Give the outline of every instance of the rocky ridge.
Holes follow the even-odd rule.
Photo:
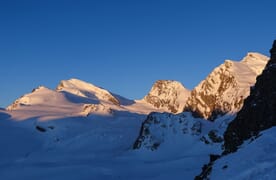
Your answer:
[[[166,139],[167,134],[172,134],[171,132],[178,134],[189,135],[195,135],[192,129],[201,129],[203,119],[211,119],[219,122],[214,123],[212,128],[209,128],[208,132],[198,134],[200,135],[200,140],[207,144],[214,143],[222,143],[223,139],[223,134],[228,124],[234,117],[237,111],[241,109],[244,100],[249,94],[251,85],[254,85],[256,76],[261,73],[268,60],[267,57],[257,53],[249,53],[242,61],[238,62],[226,60],[225,63],[216,68],[213,72],[192,91],[186,102],[184,110],[186,112],[174,115],[155,113],[148,115],[148,116],[142,125],[139,135],[134,145],[134,149],[147,148],[145,149],[156,150]],[[152,88],[154,89],[164,89],[161,82]],[[193,116],[189,116],[187,112],[192,112]],[[160,92],[156,90],[152,92]]]
[[[275,40],[273,46],[270,51],[271,57],[262,74],[257,77],[257,81],[254,87],[251,88],[250,96],[246,99],[243,107],[240,112],[238,112],[237,116],[229,125],[224,135],[225,143],[225,153],[235,152],[242,143],[246,140],[252,138],[256,138],[262,130],[264,130],[276,125],[276,42]]]
[[[190,112],[185,112],[180,114],[162,113],[152,113],[148,115],[146,119],[143,123],[141,127],[139,135],[134,144],[132,149],[145,149],[153,151],[157,150],[160,146],[168,142],[173,141],[178,141],[186,137],[190,137],[197,142],[201,142],[203,144],[210,145],[217,144],[222,145],[223,141],[223,133],[229,121],[230,121],[234,118],[231,116],[226,116],[220,119],[214,123],[200,118],[194,118]],[[177,140],[175,139],[180,138]]]
[[[190,96],[187,100],[187,102],[184,108],[184,111],[192,111],[195,117],[201,117],[207,119],[213,120],[219,115],[223,115],[227,113],[234,113],[238,112],[241,108],[243,104],[244,99],[248,96],[250,91],[250,87],[254,85],[256,80],[256,76],[260,74],[267,63],[268,57],[257,53],[248,53],[246,57],[242,61],[238,62],[229,60],[226,60],[225,63],[219,66],[212,71],[205,80],[204,80],[197,86],[193,89]]]
[[[168,112],[177,113],[182,112],[184,105],[185,104],[187,99],[190,94],[190,91],[185,88],[180,82],[169,80],[159,80],[154,83],[154,84],[150,91],[143,99],[146,102],[152,105],[157,108],[162,108],[166,110]]]

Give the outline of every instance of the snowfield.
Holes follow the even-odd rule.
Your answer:
[[[63,81],[55,91],[44,87],[39,87],[32,92],[23,96],[17,100],[5,110],[1,110],[0,117],[0,141],[1,145],[0,154],[0,179],[112,179],[166,179],[170,177],[175,179],[192,178],[200,172],[202,164],[208,162],[209,154],[218,151],[218,145],[206,145],[203,141],[199,141],[199,136],[194,136],[190,134],[170,133],[166,135],[168,139],[155,152],[145,149],[134,150],[133,145],[139,135],[141,125],[151,111],[164,112],[163,108],[158,109],[142,100],[132,101],[81,81],[73,79],[68,81]],[[188,113],[187,118],[192,123],[194,118]],[[211,123],[204,120],[200,120],[206,124]],[[162,118],[163,114],[158,114]]]
[[[199,138],[189,135],[185,136],[177,134],[170,134],[171,140],[161,146],[157,151],[142,150],[132,150],[133,144],[138,136],[141,124],[147,116],[126,112],[115,112],[115,116],[102,116],[92,115],[88,117],[71,117],[57,120],[43,121],[36,118],[32,118],[22,121],[14,121],[2,120],[9,117],[5,114],[1,112],[0,139],[1,146],[0,155],[0,175],[1,179],[85,179],[166,179],[170,178],[177,179],[181,179],[186,178],[191,179],[200,172],[202,164],[207,163],[209,159],[209,154],[217,151],[217,146],[207,145],[197,139]]]

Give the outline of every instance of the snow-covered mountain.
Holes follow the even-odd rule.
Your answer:
[[[120,101],[115,97],[108,91],[104,89],[98,87],[86,82],[76,79],[71,79],[69,80],[59,82],[61,83],[57,86],[56,90],[59,92],[65,92],[73,94],[77,96],[78,96],[90,99],[96,101],[102,102],[111,103],[115,105],[120,105]]]
[[[242,61],[238,62],[227,60],[215,70],[191,92],[178,82],[167,80],[161,80],[156,82],[149,93],[141,100],[130,100],[89,83],[75,79],[61,81],[55,90],[40,86],[32,92],[21,97],[5,109],[0,109],[0,179],[17,179],[21,177],[25,179],[92,179],[182,179],[191,179],[200,174],[202,166],[208,162],[210,157],[212,163],[223,150],[222,146],[224,142],[223,134],[228,125],[235,117],[235,113],[241,108],[244,98],[248,97],[250,86],[254,85],[256,76],[262,72],[268,58],[257,53],[249,53]],[[222,157],[215,166],[219,173],[211,175],[217,179],[225,169],[234,172],[235,168],[231,168],[236,161],[227,163]],[[250,145],[243,155],[249,152],[250,147],[259,146],[261,142]],[[273,163],[262,166],[272,171]],[[206,121],[206,118],[216,118],[216,121]],[[263,152],[272,146],[265,144]],[[264,136],[267,143],[271,136]],[[184,108],[192,112],[182,112]],[[265,158],[264,153],[257,157]],[[224,116],[215,116],[221,112]],[[201,117],[194,117],[195,112]],[[275,64],[270,64],[272,68]]]
[[[211,169],[213,170],[210,173],[209,179],[220,179],[231,180],[233,179],[242,180],[248,179],[253,180],[258,180],[263,179],[270,180],[274,180],[276,176],[276,170],[275,172],[276,162],[276,127],[271,128],[266,130],[260,133],[260,137],[254,140],[249,140],[244,142],[244,143],[236,153],[232,153],[219,159],[215,161]]]
[[[267,63],[269,58],[263,55],[256,53],[249,53],[239,62],[230,60],[226,60],[223,64],[214,69],[208,76],[208,77],[192,90],[191,95],[188,99],[186,104],[184,110],[193,112],[195,116],[204,117],[202,118],[214,120],[218,115],[228,113],[234,113],[238,112],[241,108],[243,104],[244,99],[248,96],[250,91],[250,87],[254,85],[256,81],[256,77],[261,73]]]
[[[210,118],[216,118],[216,120],[220,125],[214,125],[209,131],[218,138],[221,138],[223,133],[226,128],[228,123],[234,118],[236,112],[242,107],[244,99],[249,95],[250,87],[254,85],[256,76],[261,73],[268,60],[268,57],[255,53],[250,53],[240,62],[226,60],[225,63],[216,68],[213,72],[192,91],[190,96],[188,96],[187,104],[185,106],[185,111],[190,111],[194,114],[197,113],[201,117],[205,119]],[[198,119],[190,116],[186,117],[185,113],[173,116],[166,114],[160,114],[150,114],[142,125],[139,135],[134,146],[135,149],[144,148],[153,150],[166,141],[166,137],[173,132],[183,134],[194,135],[194,133],[184,129],[195,129],[202,124]],[[204,133],[201,138],[209,142],[208,137],[209,132]],[[225,116],[217,118],[218,113]],[[216,128],[216,126],[220,126],[222,128]],[[224,114],[229,113],[229,116]]]
[[[55,91],[42,86],[35,89],[30,93],[25,95],[18,99],[5,110],[0,110],[0,143],[1,147],[0,154],[0,175],[1,179],[18,179],[18,176],[30,179],[48,179],[51,173],[51,179],[59,179],[63,177],[67,179],[79,179],[81,170],[83,173],[82,177],[86,179],[132,179],[137,176],[137,179],[151,179],[155,177],[159,180],[160,171],[164,171],[164,176],[168,176],[177,178],[180,174],[170,171],[167,172],[163,170],[165,164],[170,166],[170,158],[159,162],[160,155],[137,152],[133,151],[132,148],[142,123],[148,113],[155,111],[163,112],[164,108],[157,108],[148,103],[143,100],[130,100],[114,94],[103,89],[79,80],[73,79],[62,81]],[[194,170],[185,171],[192,177],[197,174],[202,163],[207,162],[203,155],[201,162],[192,166]],[[180,152],[173,155],[172,159],[183,154]],[[193,147],[195,148],[204,146],[202,142]],[[152,163],[156,166],[155,171],[152,171]],[[197,157],[197,154],[192,154],[191,157]],[[176,163],[173,167],[178,167]]]
[[[224,150],[221,156],[217,159],[210,162],[202,168],[202,172],[198,177],[201,179],[221,179],[222,176],[225,179],[275,179],[276,175],[275,170],[276,164],[275,162],[276,158],[275,149],[276,145],[275,136],[276,130],[275,128],[276,124],[275,120],[276,116],[275,106],[276,102],[276,56],[276,42],[275,40],[273,46],[270,51],[271,57],[264,70],[260,76],[258,76],[255,86],[251,88],[250,94],[247,99],[245,99],[244,105],[242,108],[237,114],[236,118],[229,124],[224,134]]]
[[[159,80],[154,83],[154,84],[150,91],[143,99],[146,102],[152,105],[157,108],[161,108],[166,109],[164,110],[168,112],[177,113],[182,112],[183,109],[187,99],[190,94],[190,91],[185,88],[180,82],[169,80]]]
[[[25,119],[35,117],[40,117],[44,119],[57,119],[61,117],[68,116],[72,117],[75,116],[104,115],[111,115],[117,111],[123,111],[145,115],[151,112],[171,112],[167,109],[162,107],[155,107],[143,100],[130,100],[89,83],[76,79],[71,79],[67,80],[64,80],[59,83],[55,91],[43,86],[40,86],[29,93],[19,98],[6,108],[7,110],[12,112],[14,117],[21,119]]]
[[[250,96],[246,100],[243,107],[239,113],[238,111],[237,117],[229,125],[225,134],[225,144],[226,152],[233,152],[237,150],[239,145],[241,145],[243,141],[258,135],[261,131],[272,127],[276,125],[276,54],[276,40],[271,51],[271,58],[263,72],[257,79],[255,86],[251,89]]]
[[[80,116],[83,110],[83,106],[88,103],[94,103],[97,101],[67,93],[59,92],[50,89],[43,86],[39,86],[39,87],[35,89],[30,93],[26,94],[19,98],[6,108],[10,114],[12,114],[13,118],[19,120],[24,120],[36,117],[36,118],[45,120],[56,119],[67,117]]]
[[[237,114],[236,118],[230,123],[224,135],[224,151],[219,159],[211,162],[211,160],[208,165],[207,164],[200,175],[201,178],[208,179],[220,179],[222,176],[225,179],[275,179],[276,175],[275,171],[276,161],[276,156],[275,151],[276,143],[275,139],[276,131],[276,77],[276,42],[275,40],[271,51],[271,57],[262,74],[258,76],[256,84],[251,90],[250,94],[247,99],[246,99],[242,108]]]

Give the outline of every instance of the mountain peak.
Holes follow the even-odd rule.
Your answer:
[[[78,79],[72,78],[73,79],[66,80],[62,80],[59,84],[56,89],[59,91],[62,91],[63,89],[70,88],[76,88],[85,90],[90,89],[91,91],[91,89],[95,90],[99,90],[102,89],[92,84]]]
[[[152,88],[152,90],[157,90],[161,91],[165,89],[163,88],[169,88],[167,87],[175,88],[179,88],[183,89],[183,88],[187,89],[182,85],[183,84],[179,82],[174,80],[157,80],[154,84]]]
[[[242,59],[241,63],[248,65],[249,68],[258,75],[262,73],[264,65],[265,64],[268,62],[269,58],[269,57],[266,56],[259,53],[250,52]]]
[[[248,52],[246,56],[243,58],[241,62],[245,62],[260,61],[265,61],[267,62],[269,58],[269,57],[266,56],[262,54],[255,52]]]
[[[157,80],[154,84],[149,93],[143,99],[143,100],[157,108],[164,108],[164,109],[173,113],[181,112],[187,99],[190,94],[190,91],[185,88],[180,82],[172,80]]]
[[[21,107],[34,105],[37,104],[46,104],[44,103],[54,100],[52,99],[56,99],[56,92],[44,86],[40,86],[34,89],[33,89],[31,93],[26,94],[22,96],[16,100],[10,105],[5,109],[10,110],[15,110]]]
[[[38,86],[38,87],[33,89],[32,92],[35,92],[43,90],[50,90],[50,89],[44,86]]]
[[[120,103],[118,99],[113,96],[110,92],[102,88],[96,86],[90,83],[77,79],[71,78],[73,79],[66,80],[62,80],[57,87],[56,90],[59,91],[67,92],[75,95],[87,98],[98,99],[107,102],[109,102],[116,105],[120,105]]]
[[[251,88],[250,96],[246,99],[243,107],[238,113],[236,117],[229,125],[224,135],[225,141],[225,153],[233,152],[237,150],[238,146],[242,144],[243,141],[258,135],[260,131],[270,128],[276,125],[276,115],[275,111],[276,97],[276,69],[274,65],[273,65],[276,61],[275,53],[276,51],[276,43],[275,41],[271,50],[271,58],[262,74],[258,76],[257,81],[254,87],[255,88]]]
[[[243,100],[249,95],[250,87],[255,84],[256,78],[263,70],[268,61],[269,58],[265,56],[258,53],[248,53],[240,62],[229,60],[225,60],[225,63],[220,65],[211,72],[206,79],[201,82],[191,93],[191,95],[188,99],[186,104],[184,110],[193,112],[196,116],[202,117],[206,119],[214,119],[217,115],[232,112],[237,113],[235,112],[239,111],[243,104]]]

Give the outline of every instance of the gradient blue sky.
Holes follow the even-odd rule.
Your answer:
[[[97,85],[128,98],[137,99],[142,98],[150,89],[155,80],[162,79],[172,79],[182,82],[187,88],[191,89],[207,76],[213,68],[222,63],[227,59],[239,60],[250,51],[260,52],[267,55],[276,34],[275,11],[276,1],[238,0],[231,1],[211,0],[141,0],[137,1],[127,0],[100,0],[96,1],[66,0],[2,0],[0,4],[0,106],[4,107],[20,96],[29,92],[34,88],[40,85],[44,85],[50,88],[55,88],[59,81],[64,79],[77,78]]]

